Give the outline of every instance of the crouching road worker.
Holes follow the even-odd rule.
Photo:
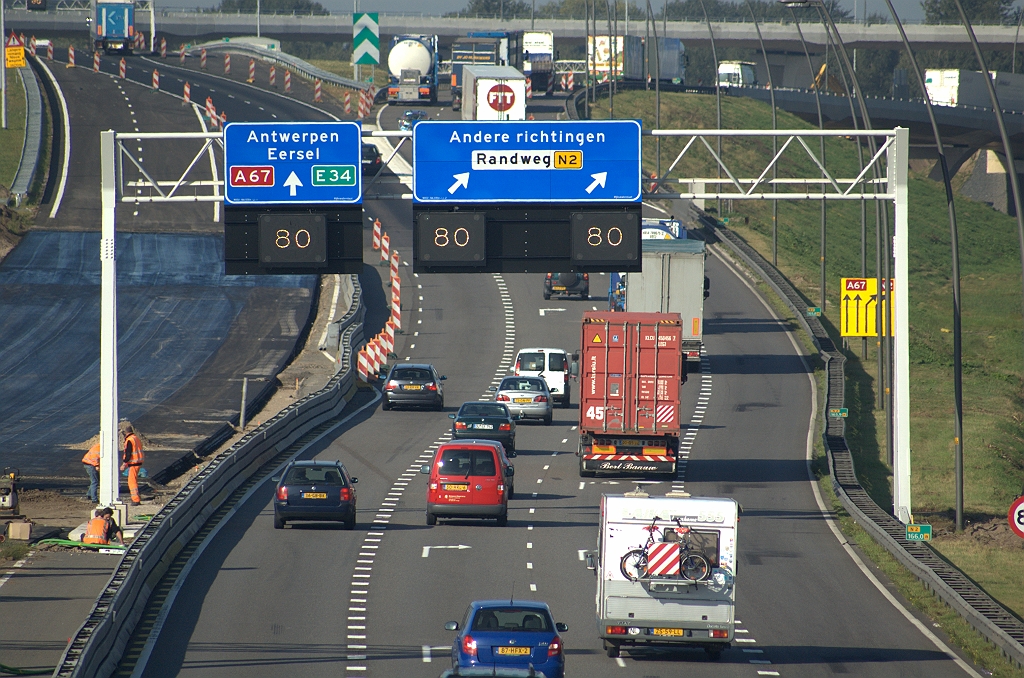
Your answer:
[[[96,515],[89,523],[86,531],[82,539],[83,543],[104,545],[110,543],[112,538],[116,537],[121,544],[125,544],[122,530],[113,519],[113,510],[107,507],[100,510]]]
[[[85,470],[89,478],[90,483],[87,496],[90,501],[94,502],[98,501],[99,470],[100,462],[100,444],[98,443],[91,447],[82,459]]]
[[[124,442],[123,461],[121,471],[128,470],[128,484],[131,496],[131,503],[136,506],[141,503],[138,481],[139,471],[144,461],[141,439],[135,433],[131,424],[126,424],[123,430],[125,438]]]

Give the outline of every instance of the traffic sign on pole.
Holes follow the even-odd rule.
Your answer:
[[[841,337],[878,337],[880,333],[877,323],[877,305],[881,302],[883,315],[889,305],[887,301],[890,295],[884,293],[880,298],[877,291],[878,283],[877,278],[841,278],[840,319]],[[885,336],[890,333],[895,321],[895,315],[892,308],[889,308],[890,317]]]
[[[420,203],[516,203],[539,202],[582,203],[639,203],[641,199],[641,126],[634,120],[611,120],[607,121],[422,121],[413,127],[413,199]]]
[[[5,67],[9,69],[21,68],[26,67],[27,63],[25,56],[25,51],[23,41],[16,35],[12,32],[5,42]]]
[[[351,60],[354,65],[374,65],[380,63],[379,31],[379,13],[353,13],[353,46]]]
[[[232,123],[225,126],[224,135],[226,188],[225,201],[229,204],[328,204],[361,203],[361,125],[353,121],[335,122],[256,122]]]
[[[1019,497],[1012,503],[1008,514],[1008,518],[1011,529],[1020,537],[1024,539],[1024,497]]]
[[[906,527],[905,538],[909,541],[927,542],[932,540],[932,526],[929,524],[907,524]]]

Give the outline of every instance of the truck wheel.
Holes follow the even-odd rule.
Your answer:
[[[433,526],[437,524],[437,516],[434,514],[428,512],[426,515],[426,524],[429,526]]]
[[[606,655],[610,658],[618,658],[620,655],[620,647],[618,644],[612,643],[605,641],[605,647]]]

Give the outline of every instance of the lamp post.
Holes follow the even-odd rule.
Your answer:
[[[941,134],[934,115],[932,104],[926,90],[924,76],[910,44],[903,26],[891,0],[885,0],[898,29],[907,54],[910,60],[922,92],[932,128],[946,192],[948,217],[950,222],[953,304],[954,409],[955,517],[957,531],[963,531],[963,460],[962,377],[961,310],[960,270],[957,220],[948,166]]]
[[[721,92],[718,79],[719,63],[715,43],[713,30],[710,23],[704,0],[699,0],[708,30],[714,63],[713,80],[715,86],[717,119],[717,128],[722,130]],[[719,181],[717,190],[721,191],[721,185],[722,169],[721,165],[722,151],[722,137],[718,135],[717,142],[717,150],[719,161],[717,163],[717,177]],[[717,201],[717,218],[721,220],[722,214],[722,199],[719,197]],[[659,154],[659,178],[660,176],[660,152]]]
[[[766,50],[759,25],[753,10],[750,0],[747,0],[747,5],[754,23],[766,68],[772,113],[772,119],[773,131],[777,130],[777,111],[775,101],[775,92]],[[778,229],[778,200],[773,200],[772,235],[772,265],[777,267]],[[773,147],[773,159],[778,153],[778,137],[773,135],[772,139]],[[777,179],[777,161],[773,161],[772,168],[772,174],[773,180]],[[777,189],[773,182],[773,191]]]

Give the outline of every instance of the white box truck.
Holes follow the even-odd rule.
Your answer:
[[[663,81],[684,82],[686,57],[683,43],[677,38],[662,38],[658,40],[658,57],[653,52],[654,40],[650,41],[650,53],[646,57],[648,62],[645,70],[645,52],[644,39],[638,36],[615,36],[614,41],[607,35],[591,36],[588,42],[588,60],[592,74],[602,80],[609,78],[614,60],[615,80],[644,81],[648,72],[653,79],[656,75]]]
[[[735,499],[692,497],[683,492],[654,497],[638,489],[635,493],[602,495],[597,551],[586,554],[587,567],[594,570],[597,577],[596,613],[599,633],[608,657],[618,657],[622,646],[686,646],[704,649],[712,659],[717,659],[734,639],[738,517],[740,509]]]
[[[973,106],[991,108],[991,103],[984,80],[984,75],[980,72],[962,69],[926,69],[925,74],[925,86],[932,104],[947,106]],[[989,74],[995,87],[1000,106],[1003,110],[1024,111],[1024,75],[1011,73],[990,71]]]
[[[758,84],[756,64],[750,62],[734,61],[723,61],[719,63],[718,72],[718,84],[723,87],[736,86],[757,86]]]
[[[677,239],[671,240],[644,238],[642,242],[642,273],[627,273],[625,277],[625,310],[631,312],[679,313],[682,318],[681,342],[689,364],[699,364],[702,345],[703,319],[703,301],[709,294],[709,281],[705,275],[706,246],[702,240]]]
[[[525,75],[513,67],[488,65],[480,66],[464,65],[463,70],[463,79],[462,94],[463,98],[462,113],[462,120],[526,120]]]

